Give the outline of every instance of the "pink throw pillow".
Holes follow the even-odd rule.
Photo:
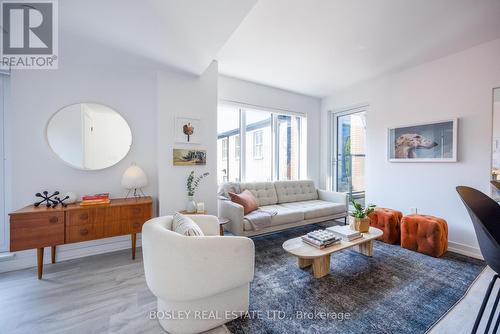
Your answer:
[[[251,212],[258,209],[258,206],[257,201],[253,194],[248,190],[244,190],[242,193],[238,194],[230,192],[228,193],[232,202],[242,205],[244,209],[244,215],[246,215]]]

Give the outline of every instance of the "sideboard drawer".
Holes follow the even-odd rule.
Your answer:
[[[72,243],[91,240],[97,239],[99,238],[96,234],[95,226],[92,224],[86,224],[83,225],[68,226],[66,230],[66,243]]]
[[[132,205],[124,207],[121,208],[121,214],[120,212],[121,219],[127,219],[144,218],[148,215],[150,210],[148,205],[143,205],[137,204],[139,205]]]
[[[64,213],[60,211],[58,212],[48,212],[33,214],[16,215],[11,217],[10,222],[10,251],[18,251],[27,249],[38,248],[47,246],[64,244]]]
[[[141,218],[137,218],[139,219],[133,219],[126,221],[122,221],[122,234],[124,234],[141,233],[142,229],[142,225],[144,224],[144,220]]]
[[[84,225],[88,224],[92,222],[92,218],[91,211],[90,209],[80,209],[76,210],[71,210],[66,212],[66,225],[69,226],[73,226]]]

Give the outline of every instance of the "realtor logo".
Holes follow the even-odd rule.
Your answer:
[[[56,0],[49,0],[41,1],[35,0],[27,1],[5,0],[1,2],[1,24],[2,28],[1,55],[1,65],[5,67],[9,67],[13,69],[57,69],[57,55],[58,37],[57,4]]]

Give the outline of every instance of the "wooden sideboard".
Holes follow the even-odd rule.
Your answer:
[[[78,204],[71,204],[65,207],[48,208],[44,206],[35,207],[31,205],[16,211],[10,214],[10,252],[37,248],[38,279],[42,279],[44,247],[51,247],[51,261],[55,263],[57,245],[67,244],[123,235],[131,235],[132,251],[132,259],[135,259],[136,247],[136,234],[141,232],[142,226],[148,219],[152,218],[152,197],[143,197],[139,198],[114,199],[108,204],[88,206],[82,206]]]

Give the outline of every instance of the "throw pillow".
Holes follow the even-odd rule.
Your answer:
[[[230,192],[228,193],[232,202],[242,205],[244,209],[244,215],[248,215],[247,214],[258,209],[258,204],[256,199],[252,193],[248,190],[244,190],[241,194],[237,194]]]
[[[200,227],[190,218],[186,216],[179,213],[175,213],[173,218],[172,227],[172,231],[180,234],[186,236],[202,236],[204,235]]]
[[[218,195],[227,199],[230,199],[229,192],[231,192],[237,194],[241,193],[240,184],[235,182],[227,182],[225,183],[224,183],[220,186],[218,191]]]

